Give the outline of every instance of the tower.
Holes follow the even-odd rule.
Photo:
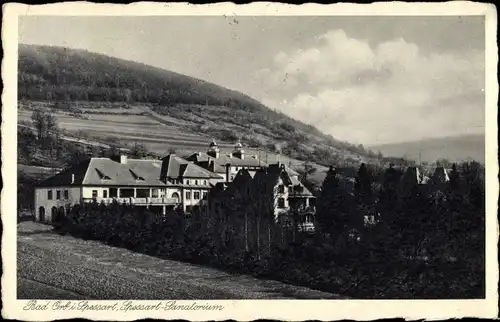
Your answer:
[[[208,155],[215,158],[219,158],[220,152],[220,150],[215,141],[216,140],[212,140],[212,141],[209,146],[209,148],[207,152]]]
[[[235,145],[233,153],[233,156],[240,159],[244,159],[244,151],[243,146],[239,140],[238,143]]]

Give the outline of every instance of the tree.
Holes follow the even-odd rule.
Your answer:
[[[39,140],[41,140],[48,137],[51,132],[57,130],[57,120],[53,115],[46,112],[42,110],[36,109],[38,110],[33,111],[31,118],[37,132],[37,136]]]
[[[355,187],[355,195],[358,201],[363,202],[368,202],[370,198],[371,200],[372,194],[373,177],[371,172],[366,165],[362,163],[358,171],[354,187]]]
[[[298,179],[302,182],[304,182],[308,180],[308,176],[312,174],[316,173],[317,169],[310,164],[311,163],[307,161],[305,162],[304,163],[304,168],[301,172],[301,177]]]
[[[362,163],[357,173],[354,186],[354,193],[356,208],[356,212],[352,218],[353,222],[352,221],[353,226],[359,228],[363,227],[364,220],[365,216],[375,216],[374,202],[373,187],[374,180],[372,171],[365,165],[367,164]]]
[[[453,191],[458,192],[460,188],[461,184],[460,176],[459,172],[455,163],[453,163],[452,168],[449,175],[449,187],[450,191]]]
[[[147,150],[146,146],[144,144],[138,143],[136,142],[131,149],[131,155],[135,157],[144,157],[146,156],[148,151]]]
[[[104,156],[110,158],[116,157],[120,154],[120,150],[116,145],[112,144],[111,143],[109,149],[108,149],[104,152]]]
[[[450,161],[444,158],[439,158],[441,159],[436,160],[436,166],[440,166],[442,167],[449,168],[451,164]]]
[[[336,170],[331,166],[328,171],[321,188],[321,194],[317,202],[317,209],[316,216],[319,230],[330,235],[333,243],[339,235],[348,228],[350,223],[349,216],[350,197],[340,184],[340,180]]]
[[[382,216],[388,219],[392,217],[395,206],[398,198],[399,188],[399,181],[402,175],[402,173],[394,168],[392,163],[385,172],[382,180],[382,184],[378,194],[378,209]]]
[[[18,132],[18,157],[22,158],[24,162],[25,161],[31,161],[33,156],[37,149],[36,142],[36,137],[30,128],[24,127],[19,127]]]

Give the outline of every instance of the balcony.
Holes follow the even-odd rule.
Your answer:
[[[117,197],[113,198],[102,198],[96,197],[98,198],[83,198],[83,203],[90,203],[94,202],[107,204],[111,204],[115,201],[120,204],[126,204],[142,206],[156,206],[171,205],[175,205],[179,204],[179,200],[175,198],[136,198],[132,197],[118,198]]]
[[[314,232],[315,230],[315,228],[314,223],[310,222],[303,222],[305,223],[300,223],[298,226],[298,230],[304,232]]]

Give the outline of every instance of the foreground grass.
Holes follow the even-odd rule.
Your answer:
[[[64,299],[79,297],[86,299],[227,299],[316,298],[340,298],[337,295],[286,284],[275,281],[261,280],[251,276],[230,274],[216,269],[170,260],[165,260],[106,245],[99,242],[82,240],[52,232],[51,227],[31,222],[25,222],[18,225],[18,257],[17,261],[18,277],[18,293],[20,298],[45,298],[48,288],[53,297]],[[31,286],[35,290],[26,290]]]

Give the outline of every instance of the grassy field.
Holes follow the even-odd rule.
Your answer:
[[[303,287],[294,286],[271,280],[263,280],[247,275],[234,275],[216,269],[170,260],[165,260],[106,245],[95,241],[87,241],[54,233],[49,226],[31,222],[18,223],[18,254],[17,258],[18,286],[18,298],[25,299],[46,297],[61,299],[224,299],[333,299],[342,298],[335,294],[322,292]]]

